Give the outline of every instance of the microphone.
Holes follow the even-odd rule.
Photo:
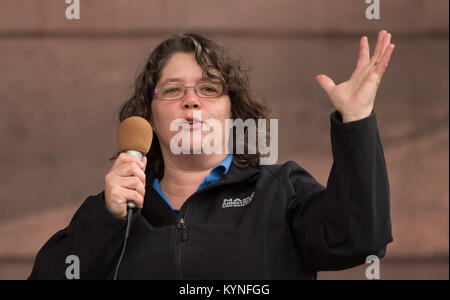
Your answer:
[[[125,152],[134,156],[141,160],[142,160],[143,156],[147,154],[151,145],[153,137],[153,132],[151,126],[147,120],[141,117],[134,116],[126,119],[120,123],[117,132],[117,144],[119,152]],[[133,212],[137,205],[131,201],[127,201],[127,221],[125,233],[125,238],[121,253],[115,270],[113,279],[117,280],[118,273],[122,259],[124,255],[130,231]]]
[[[128,118],[121,122],[118,128],[117,133],[117,144],[119,152],[124,152],[132,155],[136,157],[140,160],[142,160],[143,156],[147,154],[150,148],[152,141],[153,137],[153,133],[152,128],[148,121],[141,117],[133,116]],[[135,209],[136,205],[132,202],[128,201],[126,206],[130,209]]]

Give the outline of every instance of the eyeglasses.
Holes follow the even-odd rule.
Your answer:
[[[207,82],[203,82],[193,86],[185,86],[178,84],[172,84],[164,85],[160,87],[154,89],[154,94],[158,99],[167,101],[171,101],[183,99],[185,96],[188,88],[193,88],[196,94],[200,98],[216,98],[221,96],[227,93],[227,88],[221,83]]]

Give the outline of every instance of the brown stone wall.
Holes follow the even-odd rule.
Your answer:
[[[189,0],[150,1],[146,0],[81,0],[81,20],[65,19],[66,4],[61,0],[0,0],[0,6],[0,155],[0,279],[24,278],[29,274],[35,254],[51,235],[66,225],[77,208],[88,195],[95,194],[103,190],[104,176],[111,165],[108,159],[115,151],[116,111],[129,93],[135,76],[153,47],[163,39],[181,30],[198,30],[214,38],[244,60],[251,69],[251,80],[257,95],[271,107],[271,117],[279,119],[279,163],[294,159],[325,185],[332,162],[329,133],[329,115],[333,110],[331,103],[315,81],[314,76],[320,73],[328,74],[338,82],[348,79],[357,61],[359,37],[367,33],[372,46],[378,30],[385,28],[392,32],[396,49],[377,96],[375,109],[389,173],[394,240],[382,265],[382,279],[414,278],[448,278],[449,147],[448,114],[449,93],[448,0],[381,0],[381,20],[365,19],[366,5],[363,0],[313,0],[287,1],[237,0],[221,1]],[[364,269],[360,267],[347,271],[319,274],[319,278],[347,278],[364,279]]]

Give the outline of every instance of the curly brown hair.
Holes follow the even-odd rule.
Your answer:
[[[162,42],[153,50],[145,64],[144,68],[137,77],[134,86],[134,91],[128,100],[120,107],[119,118],[120,122],[131,116],[139,116],[151,121],[152,114],[151,103],[155,87],[161,77],[162,71],[170,58],[176,53],[194,53],[196,59],[209,79],[219,80],[227,87],[231,105],[232,118],[245,120],[250,119],[267,119],[267,105],[258,102],[249,84],[248,72],[242,66],[241,62],[230,57],[227,50],[210,39],[197,33],[180,33]],[[164,165],[158,137],[155,133],[148,157],[148,168],[160,179],[164,173]],[[248,154],[248,148],[247,141],[248,131],[245,127],[244,154],[233,154],[233,163],[241,167],[246,166],[259,167],[260,154],[258,150],[253,154]],[[233,153],[236,153],[236,134],[233,134]]]

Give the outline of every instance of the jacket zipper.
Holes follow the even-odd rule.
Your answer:
[[[189,219],[188,212],[189,204],[193,198],[197,196],[200,191],[196,191],[196,192],[189,197],[185,202],[180,210],[176,226],[177,229],[174,255],[175,253],[175,276],[176,280],[184,280],[183,257],[184,245],[188,239],[188,237],[186,225]],[[202,192],[219,186],[237,182],[245,180],[253,176],[255,174],[248,174],[242,177],[227,181],[218,182],[205,187],[201,191]],[[168,205],[166,206],[170,209]]]
[[[183,217],[181,217],[178,222],[177,226],[178,232],[177,236],[177,240],[176,242],[178,247],[176,247],[175,255],[176,269],[176,279],[180,280],[184,279],[183,268],[182,256],[184,248],[184,243],[187,239],[186,229],[185,222]]]

